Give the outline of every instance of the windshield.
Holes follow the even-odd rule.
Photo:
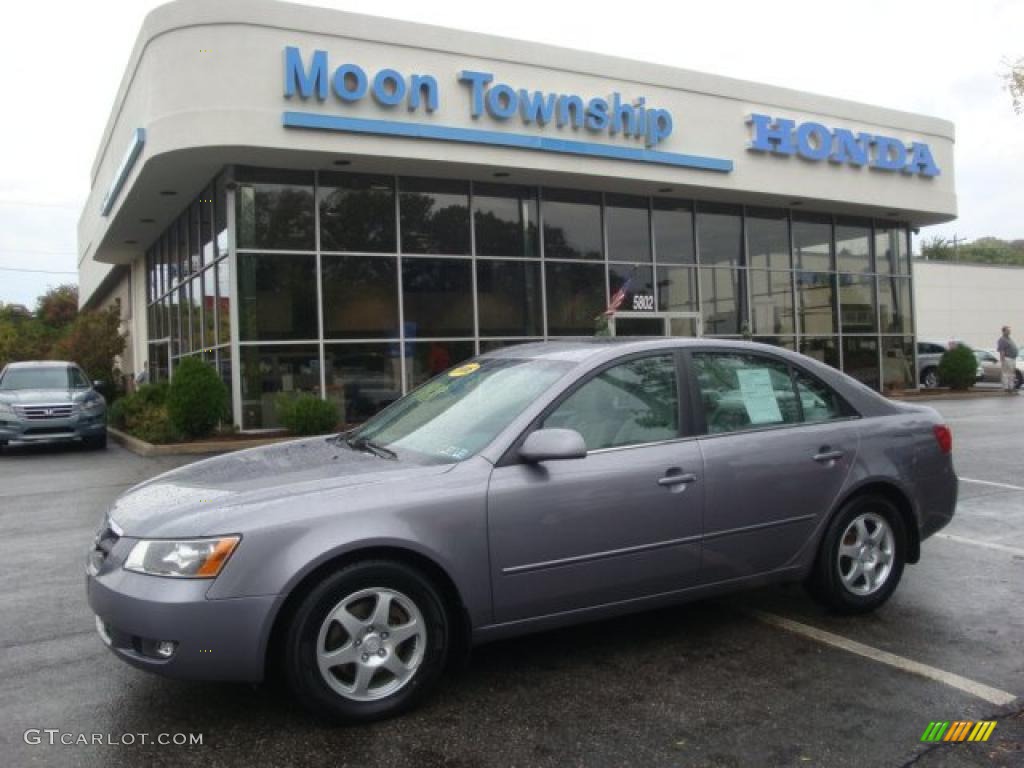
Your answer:
[[[62,389],[66,390],[71,387],[69,369],[65,367],[41,367],[37,368],[15,368],[7,371],[0,381],[0,390]]]
[[[447,463],[465,460],[486,446],[535,399],[573,366],[569,363],[541,360],[481,359],[454,368],[434,378],[371,419],[347,438],[351,440],[363,440],[398,450],[406,449]]]

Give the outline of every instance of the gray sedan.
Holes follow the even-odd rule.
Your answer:
[[[846,376],[807,357],[752,343],[683,339],[637,341],[596,340],[516,346],[489,353],[439,375],[351,432],[244,451],[192,464],[148,481],[121,496],[107,515],[88,555],[87,595],[102,639],[119,658],[149,671],[190,679],[258,681],[270,673],[283,675],[294,695],[311,710],[334,720],[356,722],[393,715],[421,701],[448,665],[475,644],[776,582],[801,581],[829,609],[851,613],[869,612],[891,597],[906,564],[919,561],[922,541],[951,521],[957,494],[949,430],[930,408],[891,402]]]

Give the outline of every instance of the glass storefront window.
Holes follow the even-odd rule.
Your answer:
[[[879,354],[879,342],[878,337],[846,336],[842,338],[843,360],[843,371],[876,391],[880,389]]]
[[[910,260],[907,245],[907,228],[888,222],[876,222],[875,231],[875,245],[877,264],[877,272],[885,274],[910,274]]]
[[[878,277],[878,290],[881,319],[880,332],[886,334],[904,334],[913,332],[911,304],[911,290],[910,279],[905,277]]]
[[[390,177],[380,176],[323,172],[319,176],[318,198],[321,234],[320,246],[323,251],[335,251],[396,253],[396,217],[394,183]]]
[[[231,340],[231,305],[233,289],[229,271],[229,263],[225,260],[216,264],[218,307],[218,344],[229,344]]]
[[[405,343],[407,386],[409,391],[449,368],[472,357],[474,353],[474,342],[470,340],[463,341],[434,341],[410,343]]]
[[[470,250],[469,187],[468,182],[437,179],[413,178],[401,178],[399,182],[402,252],[407,253],[456,255],[469,255]]]
[[[442,337],[461,337],[474,335],[473,302],[472,295],[472,265],[469,260],[455,259],[407,258],[402,263],[403,304],[407,338]]]
[[[401,397],[401,360],[398,353],[399,342],[389,343],[355,344],[325,344],[325,363],[326,397],[337,405],[341,424],[346,426],[359,424]]]
[[[321,258],[323,274],[323,325],[325,338],[399,338],[397,256],[340,256],[324,254]]]
[[[181,335],[180,312],[180,293],[182,289],[175,289],[168,295],[169,305],[169,320],[170,322],[168,335],[171,343],[171,356],[177,356],[181,354]]]
[[[856,273],[868,273],[873,271],[871,260],[871,229],[870,222],[852,219],[838,219],[835,226],[836,256],[838,271]]]
[[[915,378],[913,374],[914,359],[913,354],[914,338],[909,337],[882,337],[882,387],[884,391],[900,390],[915,387]]]
[[[241,340],[304,340],[318,338],[316,279],[316,260],[315,255],[238,253],[239,331]]]
[[[686,202],[656,197],[653,201],[653,227],[657,264],[695,264],[693,220],[692,205]]]
[[[738,335],[744,333],[746,322],[746,275],[744,270],[723,268],[702,268],[700,271],[703,330],[706,335]]]
[[[651,235],[648,198],[608,194],[605,199],[605,209],[608,243],[608,259],[611,261],[652,262]]]
[[[201,205],[199,199],[193,201],[188,214],[189,220],[188,226],[190,263],[189,270],[189,274],[195,274],[202,268],[203,258],[201,236],[202,227],[201,224]]]
[[[797,309],[800,322],[799,333],[806,335],[830,335],[836,333],[836,301],[834,275],[822,272],[801,271],[796,273]]]
[[[233,409],[234,397],[232,381],[232,369],[231,352],[229,348],[225,347],[218,350],[217,363],[217,368],[219,375],[227,390],[229,401],[229,413],[233,414]]]
[[[740,266],[743,262],[742,224],[742,209],[738,206],[698,203],[696,219],[699,261],[702,266]]]
[[[782,270],[791,268],[789,229],[788,215],[785,210],[748,208],[746,219],[748,256],[750,268]]]
[[[659,311],[698,312],[696,281],[696,269],[691,267],[668,267],[658,266],[657,271],[657,287],[658,299],[657,304]]]
[[[647,266],[634,267],[629,265],[611,264],[609,268],[609,294],[613,297],[628,279],[630,282],[624,300],[618,310],[623,312],[644,311],[652,312],[657,309],[653,271],[653,267]]]
[[[306,393],[320,396],[320,355],[318,345],[291,345],[241,346],[240,351],[240,370],[242,397],[243,429],[275,428],[281,426],[277,416],[275,399],[279,393],[292,394]]]
[[[238,248],[270,250],[311,250],[315,249],[313,182],[313,173],[306,172],[248,169],[239,169],[237,176],[238,187],[235,192],[236,204],[236,240]]]
[[[545,189],[542,193],[542,206],[544,241],[544,254],[546,259],[576,259],[599,260],[603,258],[601,207],[601,197],[599,193],[552,189]]]
[[[202,277],[203,285],[203,297],[202,302],[203,308],[204,344],[210,348],[218,345],[219,331],[217,327],[217,318],[216,307],[217,303],[216,280],[216,271],[214,267],[205,270]]]
[[[479,332],[481,336],[543,336],[541,276],[541,266],[538,262],[478,260],[477,265],[477,286],[479,321]]]
[[[838,342],[836,337],[811,337],[805,336],[800,338],[800,352],[834,368],[839,368]]]
[[[748,273],[751,287],[751,332],[756,335],[794,334],[795,330],[792,272],[786,271],[767,271],[750,269]]]
[[[214,186],[214,235],[216,254],[217,258],[225,257],[228,253],[227,197],[225,176],[223,173],[218,176]]]
[[[834,269],[833,264],[832,229],[831,216],[814,214],[794,214],[792,221],[792,232],[794,268],[802,270],[823,271],[830,271]]]
[[[875,277],[860,277],[843,274],[839,276],[840,294],[841,325],[843,334],[869,333],[877,331],[875,289]]]
[[[473,199],[476,254],[483,256],[502,256],[539,257],[538,203],[535,189],[521,186],[483,183],[475,183],[473,187]]]
[[[182,281],[188,278],[192,273],[192,263],[190,254],[189,211],[187,208],[179,217],[177,221],[177,230],[178,234],[177,241],[177,259],[179,266],[180,278]]]
[[[548,326],[548,336],[590,336],[595,333],[597,318],[607,307],[604,266],[599,264],[579,264],[554,262],[545,264]]]
[[[192,348],[194,352],[201,351],[204,346],[202,307],[203,297],[202,299],[203,287],[201,276],[198,276],[190,282],[192,309],[191,307],[192,323]]]
[[[214,194],[213,187],[209,186],[202,194],[199,203],[199,240],[202,253],[202,266],[209,266],[216,258],[214,243]]]

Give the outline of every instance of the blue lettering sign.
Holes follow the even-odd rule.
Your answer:
[[[862,132],[856,133],[844,128],[832,129],[820,123],[812,122],[797,123],[793,120],[781,118],[776,119],[764,114],[752,114],[748,120],[752,130],[752,137],[748,151],[788,156],[796,154],[805,159],[813,161],[827,160],[835,164],[845,164],[857,167],[867,166],[878,170],[933,177],[941,173],[927,144],[915,141],[908,147],[901,139]]]

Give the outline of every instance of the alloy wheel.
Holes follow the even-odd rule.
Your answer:
[[[873,512],[866,512],[854,518],[848,525],[840,539],[837,562],[840,577],[846,589],[855,595],[866,596],[875,593],[885,584],[892,570],[895,554],[895,537],[891,527],[885,518]]]
[[[317,663],[323,679],[332,690],[349,700],[361,702],[375,701],[388,697],[406,686],[413,678],[423,660],[426,647],[427,629],[422,613],[408,596],[392,589],[372,588],[360,590],[346,597],[327,614],[319,630],[316,648]]]

